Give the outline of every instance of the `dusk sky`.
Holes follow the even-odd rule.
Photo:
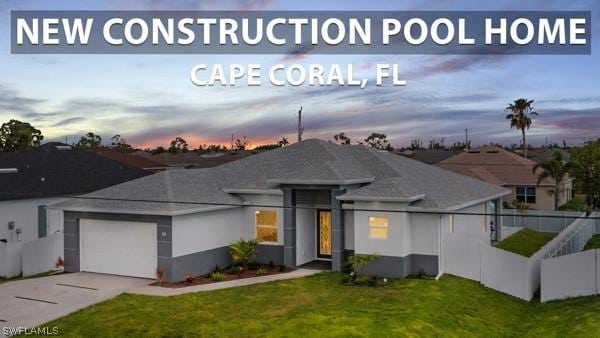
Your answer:
[[[492,142],[508,144],[519,143],[519,132],[510,128],[503,109],[509,102],[520,97],[535,99],[534,107],[540,113],[529,132],[529,142],[535,145],[551,142],[577,144],[586,139],[600,138],[600,59],[596,53],[600,42],[600,1],[495,1],[484,4],[480,1],[270,1],[230,0],[212,1],[122,0],[56,1],[4,0],[0,2],[0,123],[13,118],[29,122],[42,131],[47,139],[74,142],[88,130],[101,135],[106,142],[113,134],[120,134],[135,146],[146,147],[165,145],[176,136],[183,136],[193,148],[203,143],[228,143],[233,132],[238,139],[245,135],[253,145],[272,143],[284,136],[295,141],[297,109],[303,105],[305,138],[331,139],[333,134],[343,131],[356,141],[373,132],[385,132],[396,147],[406,146],[415,137],[424,141],[434,137],[444,137],[447,144],[463,140],[466,127],[474,145]],[[592,55],[559,56],[555,55],[356,55],[338,56],[308,55],[298,58],[278,55],[10,55],[10,10],[63,9],[142,10],[146,9],[207,10],[225,9],[264,10],[592,10]],[[403,87],[368,87],[364,89],[341,87],[274,87],[264,84],[260,87],[196,87],[189,80],[190,69],[197,64],[261,63],[264,69],[281,62],[290,63],[354,64],[359,75],[379,63],[398,63],[407,85]]]

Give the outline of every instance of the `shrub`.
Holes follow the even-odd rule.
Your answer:
[[[216,272],[216,271],[211,273],[210,278],[213,281],[221,281],[225,280],[225,275],[224,275],[220,272]]]
[[[232,258],[234,262],[238,262],[241,263],[244,270],[248,269],[248,264],[255,258],[257,253],[256,249],[258,244],[258,240],[246,240],[241,239],[238,241],[233,243],[229,246],[231,258]]]
[[[222,273],[222,269],[218,266],[220,265],[215,265],[215,267],[213,271],[214,272]]]
[[[379,259],[379,255],[375,253],[371,254],[356,254],[352,256],[349,257],[348,261],[351,265],[352,269],[357,275],[361,275],[362,273],[369,263],[375,260]]]
[[[156,267],[155,273],[156,277],[156,281],[160,284],[158,285],[162,285],[164,274],[164,270],[159,267]]]
[[[234,265],[232,265],[229,269],[229,273],[232,274],[237,274],[237,270],[238,271],[236,266]]]
[[[278,266],[279,272],[284,272],[286,268],[285,265],[280,265]]]
[[[275,268],[275,263],[271,260],[269,263],[269,269],[272,270]]]
[[[256,276],[262,276],[266,274],[267,272],[267,270],[262,266],[260,266],[256,271]]]
[[[190,284],[192,283],[194,278],[193,277],[191,274],[187,274],[185,277],[185,282],[186,284]]]

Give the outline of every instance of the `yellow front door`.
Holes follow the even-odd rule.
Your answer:
[[[317,256],[320,258],[331,258],[331,211],[323,210],[319,210],[318,213],[318,252]]]

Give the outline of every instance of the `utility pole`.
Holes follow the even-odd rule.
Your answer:
[[[470,149],[468,135],[468,128],[466,128],[465,131],[465,146],[468,151]]]
[[[234,138],[234,134],[233,132],[231,136],[230,151],[233,151]]]
[[[303,130],[304,130],[302,126],[302,106],[301,106],[298,112],[298,142],[302,142],[302,138]]]

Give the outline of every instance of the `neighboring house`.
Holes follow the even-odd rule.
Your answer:
[[[153,278],[157,267],[163,270],[165,280],[173,281],[182,280],[186,274],[203,274],[231,264],[228,245],[241,238],[260,240],[257,262],[299,266],[314,260],[331,260],[332,269],[338,272],[349,254],[377,253],[382,257],[369,265],[370,271],[384,276],[403,277],[423,269],[428,274],[435,275],[443,271],[442,246],[443,238],[451,233],[490,242],[490,223],[497,222],[502,196],[509,194],[508,190],[396,155],[364,146],[342,146],[318,140],[307,140],[290,146],[273,150],[213,168],[184,170],[170,170],[85,195],[83,199],[71,199],[50,207],[64,211],[65,245],[65,271],[85,271]]]
[[[23,151],[0,153],[0,242],[9,243],[25,243],[63,230],[62,212],[58,210],[47,210],[46,206],[63,200],[67,197],[94,191],[148,175],[149,173],[140,169],[128,166],[85,151],[81,151],[61,143],[48,143],[41,146]]]
[[[439,149],[418,149],[412,150],[408,149],[403,151],[395,151],[396,154],[404,156],[424,163],[431,164],[435,164],[446,159],[458,154],[458,152],[454,151]]]
[[[138,157],[144,158],[160,164],[167,167],[194,168],[208,168],[217,166],[244,158],[258,153],[259,152],[248,150],[242,150],[238,151],[223,152],[207,153],[202,153],[191,151],[177,154],[167,153],[153,154],[143,151],[134,152],[132,155]]]
[[[96,148],[92,149],[81,149],[101,156],[114,161],[124,164],[128,166],[137,168],[152,172],[157,172],[169,168],[163,164],[144,157],[139,156],[135,156],[130,153],[126,153],[119,151],[115,149],[107,148]]]
[[[528,151],[528,157],[533,160],[539,163],[543,162],[551,158],[552,158],[554,151],[558,151],[562,153],[563,158],[566,162],[570,162],[570,154],[568,150],[563,149],[559,148],[554,148],[541,147],[537,148],[533,148]]]
[[[499,147],[485,146],[475,149],[465,151],[437,164],[439,167],[493,184],[511,189],[511,194],[504,197],[504,202],[511,204],[515,199],[526,203],[533,209],[548,210],[554,210],[554,197],[551,192],[554,188],[555,182],[551,179],[545,179],[537,185],[539,172],[533,173],[536,162]],[[559,193],[559,207],[572,199],[572,178],[568,177],[560,184]]]

